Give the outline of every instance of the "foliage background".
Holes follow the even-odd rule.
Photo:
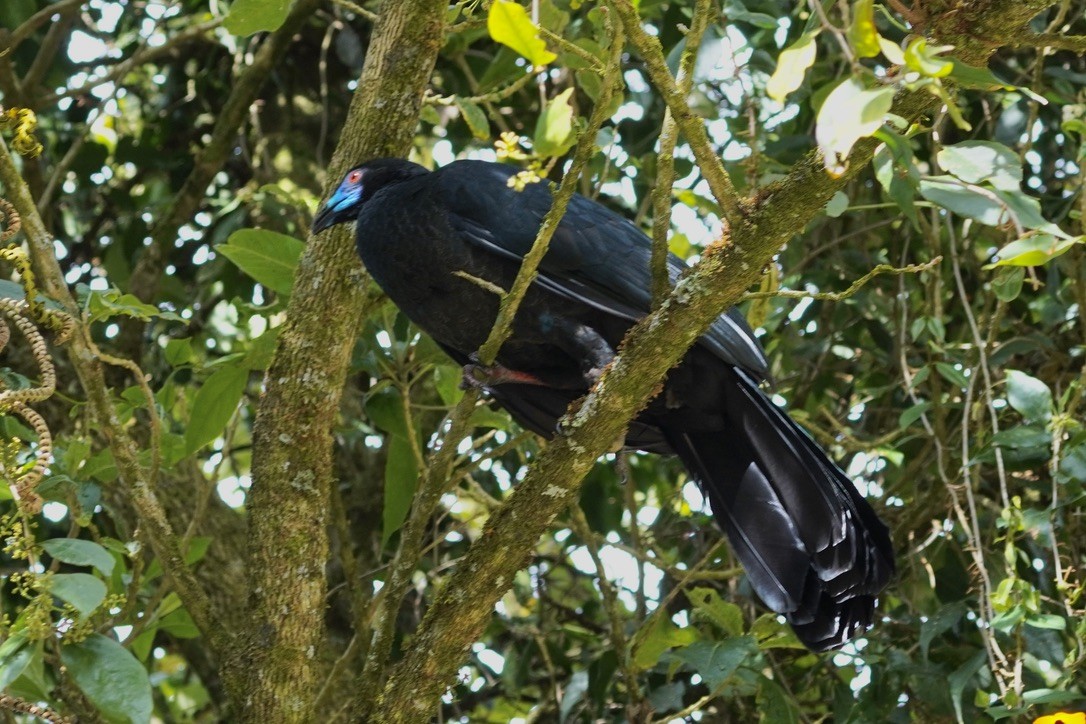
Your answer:
[[[542,0],[519,12],[502,2],[297,3],[185,0],[8,0],[0,9],[0,102],[38,115],[29,143],[16,117],[8,125],[2,193],[19,208],[39,288],[77,320],[72,349],[53,345],[57,392],[31,404],[49,427],[53,459],[36,491],[47,502],[39,515],[25,491],[5,499],[0,678],[8,720],[34,702],[46,717],[117,721],[406,719],[396,704],[424,638],[415,635],[442,588],[544,444],[456,387],[461,373],[365,282],[346,231],[331,235],[353,301],[291,282],[323,273],[320,244],[302,255],[312,210],[344,167],[368,155],[406,152],[424,164],[526,151],[556,181],[579,136],[591,153],[576,187],[652,229],[670,230],[670,248],[695,262],[735,216],[686,133],[674,149],[674,190],[668,194],[664,95],[652,84],[652,58],[623,13],[637,13],[688,90],[689,107],[708,128],[707,148],[723,161],[743,211],[773,200],[814,150],[875,132],[883,150],[828,173],[820,167],[792,192],[822,199],[815,214],[777,210],[794,241],[768,264],[760,295],[743,302],[770,355],[776,395],[859,482],[893,530],[901,574],[881,602],[882,622],[839,654],[808,654],[754,599],[689,479],[674,461],[641,454],[608,454],[588,471],[578,502],[551,520],[512,580],[464,605],[493,612],[466,653],[434,656],[436,696],[420,705],[443,720],[987,721],[1083,707],[1086,435],[1082,423],[1085,285],[1080,167],[1084,126],[1083,3],[855,2],[604,3]],[[345,344],[344,381],[318,379],[277,419],[278,385],[309,381],[309,366],[264,378],[278,344],[280,365],[322,319]],[[11,485],[26,477],[44,440],[5,395],[1,463]],[[327,447],[326,421],[335,439],[328,476],[276,478],[272,463],[296,462],[294,443]],[[16,332],[3,357],[4,393],[41,386],[32,348]],[[390,106],[426,90],[420,107],[403,101],[381,131],[359,124],[350,106],[371,91]],[[899,102],[924,98],[931,115],[881,127],[895,90]],[[832,298],[880,264],[926,271],[874,277],[848,297]],[[5,265],[4,298],[23,297],[28,275]],[[364,80],[381,58],[401,96]],[[48,329],[61,312],[19,309],[3,308]],[[838,95],[851,76],[869,95]],[[985,63],[993,78],[947,58]],[[38,141],[42,154],[7,158]],[[629,43],[613,65],[620,27]]]

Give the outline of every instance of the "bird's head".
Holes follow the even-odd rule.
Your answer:
[[[348,170],[336,190],[319,210],[313,222],[312,232],[317,233],[334,225],[356,219],[361,207],[381,189],[387,186],[428,172],[423,166],[401,159],[388,158],[373,160]]]

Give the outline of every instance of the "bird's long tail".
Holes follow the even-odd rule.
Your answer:
[[[805,432],[759,390],[755,381],[739,369],[729,369],[736,383],[724,385],[727,390],[725,403],[726,431],[671,431],[668,442],[705,490],[717,521],[725,531],[757,594],[770,609],[785,615],[801,641],[815,651],[837,647],[873,622],[875,598],[895,572],[894,557],[888,530],[842,471],[816,445]]]

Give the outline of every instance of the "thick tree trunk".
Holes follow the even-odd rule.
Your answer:
[[[326,597],[325,567],[328,555],[329,494],[332,477],[332,435],[351,352],[364,306],[364,274],[354,252],[348,228],[311,238],[299,268],[275,359],[267,375],[255,427],[250,511],[250,597],[244,642],[230,664],[227,677],[240,720],[252,722],[310,721],[314,698],[321,687],[317,655],[322,646]],[[357,91],[328,176],[333,185],[349,165],[376,156],[403,156],[409,149],[416,128],[422,97],[443,41],[445,3],[438,0],[386,1],[376,26]]]

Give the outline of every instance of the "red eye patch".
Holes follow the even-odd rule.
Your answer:
[[[359,182],[362,177],[362,170],[352,170],[347,176],[346,180],[350,183],[354,184]]]

